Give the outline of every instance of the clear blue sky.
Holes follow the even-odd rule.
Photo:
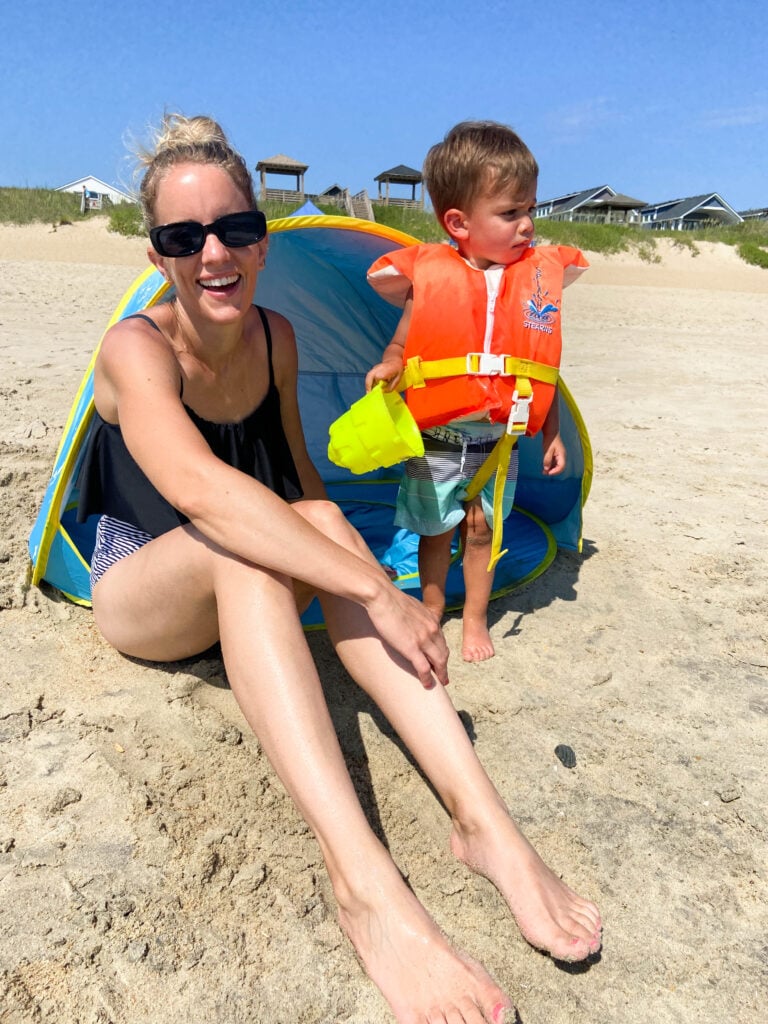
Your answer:
[[[716,191],[737,210],[768,205],[768,25],[762,0],[620,0],[612,5],[555,1],[462,3],[457,0],[292,0],[221,2],[213,0],[135,0],[124,3],[59,0],[7,1],[0,15],[0,186],[55,187],[89,174],[115,185],[130,181],[125,135],[143,136],[165,109],[210,114],[220,121],[253,169],[257,161],[282,152],[309,165],[305,189],[318,193],[333,183],[376,194],[375,175],[399,163],[419,168],[427,150],[455,121],[488,117],[513,125],[533,150],[540,164],[539,199],[605,184],[649,203]]]

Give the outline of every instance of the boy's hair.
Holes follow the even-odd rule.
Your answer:
[[[510,127],[493,121],[465,121],[454,126],[441,142],[432,146],[424,162],[423,174],[436,216],[441,223],[444,215],[451,207],[467,211],[482,194],[493,195],[509,187],[526,190],[535,183],[538,176],[538,165],[528,147]]]

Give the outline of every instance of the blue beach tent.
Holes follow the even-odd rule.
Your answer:
[[[379,560],[393,569],[396,585],[420,596],[416,557],[417,537],[393,526],[394,503],[401,466],[356,476],[327,460],[328,426],[364,393],[364,374],[379,359],[398,322],[400,311],[379,297],[366,282],[366,270],[380,255],[418,241],[386,226],[352,218],[319,215],[289,217],[270,222],[267,265],[259,277],[255,301],[286,316],[294,326],[299,349],[299,401],[310,454],[329,492],[364,536]],[[580,551],[582,512],[592,477],[592,455],[587,431],[572,396],[561,380],[560,395],[561,429],[569,456],[566,473],[549,479],[541,474],[541,444],[539,438],[522,438],[515,508],[505,525],[503,546],[509,549],[496,568],[494,598],[537,576],[550,565],[558,546]],[[93,370],[97,349],[86,371],[70,413],[29,544],[34,585],[44,580],[77,603],[90,605],[89,564],[94,542],[96,517],[83,524],[76,523],[77,478],[93,414]],[[126,292],[107,326],[171,297],[172,289],[156,270],[149,266]],[[458,608],[464,602],[460,552],[456,551],[448,578],[448,608]],[[319,625],[322,621],[316,601],[305,614],[305,626]]]

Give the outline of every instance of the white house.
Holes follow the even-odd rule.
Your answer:
[[[105,198],[109,199],[112,204],[117,204],[135,201],[130,195],[92,176],[86,176],[54,189],[58,191],[75,193],[85,198],[82,205],[84,209],[101,209]]]

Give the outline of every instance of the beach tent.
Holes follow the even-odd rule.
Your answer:
[[[382,254],[417,242],[409,236],[370,221],[320,215],[288,217],[270,222],[267,264],[259,277],[255,301],[284,314],[294,324],[299,350],[299,399],[309,450],[329,492],[364,535],[380,561],[392,568],[398,586],[419,595],[415,536],[394,529],[392,518],[400,466],[355,476],[327,460],[328,426],[363,394],[365,372],[379,359],[398,322],[400,311],[379,297],[366,282],[366,269]],[[568,388],[561,381],[560,398],[561,429],[569,454],[567,471],[552,479],[541,475],[541,443],[538,437],[521,439],[516,507],[505,524],[503,547],[509,549],[496,568],[494,598],[537,576],[552,562],[558,546],[580,550],[582,511],[592,477],[592,456],[586,428]],[[95,517],[85,524],[76,524],[77,478],[92,417],[94,352],[68,418],[53,469],[29,542],[33,584],[44,580],[78,603],[90,605],[89,564],[94,542]],[[130,287],[107,325],[171,297],[170,285],[150,266]],[[450,609],[463,603],[463,583],[458,550],[449,573],[447,598]],[[305,615],[306,626],[322,622],[315,605]]]
[[[321,210],[309,199],[304,202],[305,203],[290,214],[292,216],[312,216],[323,215]]]

